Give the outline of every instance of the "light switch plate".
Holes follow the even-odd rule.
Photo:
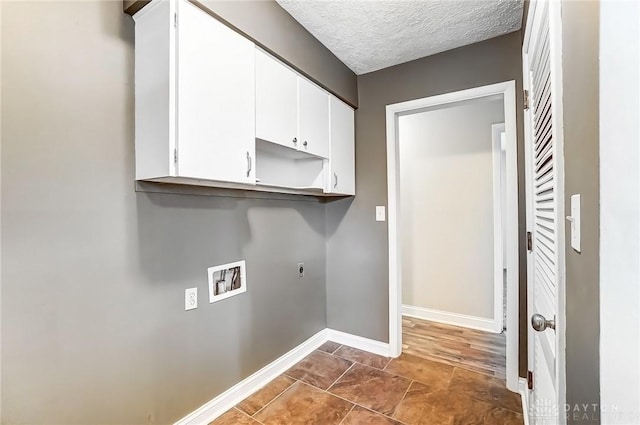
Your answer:
[[[376,206],[376,221],[383,222],[386,220],[386,211],[385,206]]]
[[[186,311],[194,309],[198,308],[197,307],[197,288],[198,287],[194,288],[185,289],[185,309]]]
[[[572,248],[578,252],[581,252],[581,194],[576,194],[571,196],[570,200],[571,208],[571,215],[566,218],[570,221],[571,237],[571,244]]]

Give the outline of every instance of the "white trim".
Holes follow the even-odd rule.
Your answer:
[[[519,378],[518,385],[518,391],[521,396],[522,409],[523,413],[524,425],[529,425],[530,421],[528,412],[529,408],[529,395],[530,391],[528,388],[527,380],[524,378]]]
[[[501,332],[504,327],[504,271],[507,265],[502,263],[504,254],[503,245],[503,239],[502,200],[503,196],[502,189],[502,173],[506,174],[506,170],[502,170],[501,158],[502,154],[501,138],[500,135],[506,131],[504,122],[491,125],[492,139],[492,163],[493,185],[493,216],[494,238],[494,316],[493,320],[497,332]],[[506,134],[505,136],[505,146],[506,144]]]
[[[326,329],[327,333],[327,339],[340,344],[345,345],[382,356],[389,357],[389,344],[351,334],[331,329]]]
[[[507,344],[506,354],[507,360],[506,368],[507,388],[515,392],[518,386],[518,319],[519,315],[518,288],[519,253],[518,226],[518,189],[515,80],[494,84],[390,105],[386,106],[387,149],[388,219],[389,261],[389,343],[391,357],[398,357],[402,351],[402,325],[401,318],[402,280],[400,262],[401,255],[398,237],[398,219],[400,215],[398,163],[398,116],[436,106],[502,94],[504,98],[506,157],[507,203],[507,223],[506,227],[507,243],[507,328],[506,336]]]
[[[299,345],[230,388],[176,422],[174,425],[199,425],[208,424],[224,413],[283,373],[310,354],[327,341],[333,341],[340,344],[346,345],[376,354],[388,356],[389,350],[388,344],[373,340],[326,328],[320,331]]]
[[[256,372],[238,383],[175,423],[175,425],[196,425],[209,423],[271,381],[293,366],[320,346],[327,341],[328,329],[323,329],[293,349]]]
[[[557,201],[557,227],[558,237],[557,260],[558,273],[557,284],[557,301],[558,309],[556,317],[556,386],[558,406],[566,406],[566,362],[565,358],[566,340],[566,301],[565,297],[566,289],[565,219],[565,184],[564,149],[563,82],[562,49],[562,5],[560,1],[552,1],[549,5],[549,18],[550,32],[552,101],[553,127],[558,130],[555,136],[557,158],[554,167],[557,171],[557,183],[556,187]],[[559,424],[564,425],[567,421],[566,415],[559,413]]]
[[[493,333],[500,333],[502,329],[499,323],[492,319],[442,311],[420,307],[407,305],[402,304],[402,315],[441,323],[470,328]]]

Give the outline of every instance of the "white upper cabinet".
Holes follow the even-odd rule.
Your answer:
[[[254,43],[223,23],[189,0],[152,0],[133,16],[135,23],[135,180],[312,195],[354,195],[353,109],[275,58],[256,47]]]
[[[136,23],[135,75],[136,105],[136,179],[193,183],[203,180],[247,184],[255,183],[253,165],[255,154],[255,61],[254,44],[185,0],[153,1],[134,16]]]
[[[255,49],[255,55],[256,67],[255,71],[256,121],[256,138],[293,148],[297,148],[297,137],[298,133],[297,124],[297,74],[260,49]]]
[[[329,158],[329,139],[330,135],[329,120],[329,100],[330,96],[324,91],[309,81],[302,77],[298,77],[298,126],[299,132],[298,149],[307,153],[324,158]]]
[[[355,152],[354,143],[355,139],[354,120],[354,110],[350,107],[338,99],[332,96],[330,102],[331,141],[330,146],[329,174],[326,179],[327,185],[325,192],[334,194],[347,195],[355,195]]]
[[[178,6],[178,101],[177,105],[178,119],[178,162],[177,173],[183,177],[243,183],[255,183],[253,164],[255,157],[255,83],[254,75],[255,65],[254,44],[187,1],[179,1]]]

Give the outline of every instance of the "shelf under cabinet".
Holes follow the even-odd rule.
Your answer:
[[[256,185],[299,190],[323,192],[324,182],[325,159],[294,149],[259,139],[256,139]]]

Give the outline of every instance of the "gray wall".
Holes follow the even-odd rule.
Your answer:
[[[385,105],[509,80],[517,80],[517,108],[520,206],[520,287],[521,335],[526,335],[526,289],[523,138],[521,34],[517,32],[371,73],[358,76],[359,108],[356,113],[356,198],[332,202],[327,207],[327,314],[329,327],[383,341],[388,341],[388,243],[386,223],[375,221],[374,208],[387,202]],[[520,338],[520,375],[526,374],[526,338]]]
[[[270,52],[351,105],[357,108],[357,94],[356,75],[320,42],[273,0],[245,0],[241,1],[217,0],[200,0],[195,3],[219,18]],[[123,10],[132,15],[148,4],[151,0],[123,0]]]
[[[570,228],[566,225],[566,363],[567,401],[569,405],[599,403],[599,210],[599,35],[599,2],[562,1],[563,92],[565,184],[565,211],[570,211],[570,194],[581,194],[581,254],[570,247]],[[569,416],[569,423],[599,423],[597,412],[593,416],[589,410],[588,419],[580,415],[576,418]]]
[[[309,33],[282,8],[274,0],[227,1],[213,0],[204,0],[203,3],[213,12],[221,17],[264,47],[325,88],[353,106],[357,107],[357,94],[356,75],[323,45]]]
[[[142,193],[134,193],[133,22],[118,2],[3,2],[2,7],[2,347],[2,424],[125,424],[172,423],[295,346],[326,326],[325,285],[325,205],[316,202],[263,200]],[[247,260],[248,293],[217,303],[208,304],[205,267],[243,258]],[[196,311],[184,312],[184,289],[195,286],[199,288],[199,307]],[[306,279],[299,280],[294,270],[298,261],[306,262]]]

